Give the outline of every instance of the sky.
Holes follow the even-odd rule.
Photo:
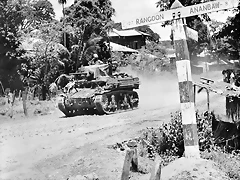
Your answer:
[[[112,5],[116,12],[115,16],[112,18],[115,22],[119,22],[134,18],[135,17],[150,14],[152,14],[159,11],[156,7],[156,4],[157,0],[110,0],[112,1]],[[155,25],[150,25],[150,28],[155,32],[159,34],[161,38],[161,40],[170,40],[169,35],[170,37],[171,27],[169,26],[165,28],[161,27],[161,24],[153,24]],[[222,12],[217,12],[209,13],[209,16],[213,19],[217,20],[218,21],[225,22],[227,18],[227,17],[232,15],[232,11],[220,11]],[[62,7],[58,2],[57,0],[49,0],[53,5],[54,10],[56,14],[56,19],[60,19],[62,15]],[[74,1],[75,0],[67,0],[67,2],[66,6],[70,6]]]

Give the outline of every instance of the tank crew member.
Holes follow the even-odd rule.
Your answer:
[[[89,60],[89,65],[93,65],[96,64],[97,60],[98,62],[98,55],[97,54],[93,54],[93,58],[90,62]]]

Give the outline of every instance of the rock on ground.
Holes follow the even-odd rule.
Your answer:
[[[195,159],[181,158],[179,159],[174,161],[167,166],[162,169],[162,171],[161,180],[183,180],[187,179],[192,180],[190,179],[199,180],[217,180],[222,179],[220,180],[225,180],[229,179],[219,168],[214,162],[208,160],[202,159]]]
[[[207,160],[203,159],[190,159],[182,157],[172,162],[167,166],[162,168],[161,173],[161,180],[229,180],[225,173],[221,171],[217,165],[212,161]],[[150,174],[134,176],[134,178],[130,178],[130,180],[149,180],[151,174],[149,173]]]

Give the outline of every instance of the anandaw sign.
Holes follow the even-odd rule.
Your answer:
[[[122,22],[122,28],[124,29],[136,27],[140,26],[153,24],[170,20],[174,19],[173,18],[173,17],[174,12],[176,17],[179,13],[181,16],[181,18],[183,18],[197,15],[221,10],[234,8],[238,6],[239,0],[219,0],[217,1],[212,1],[195,5],[183,7],[184,8],[173,9],[166,11],[159,12],[151,15],[140,17],[138,17],[131,21],[126,22]]]

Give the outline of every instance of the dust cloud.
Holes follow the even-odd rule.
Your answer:
[[[177,76],[169,73],[163,73],[159,75],[154,76],[154,75],[148,77],[139,75],[140,81],[140,87],[138,91],[140,100],[139,108],[149,109],[152,109],[164,107],[168,106],[179,105],[180,101],[179,98],[178,81]]]
[[[144,73],[140,73],[135,71],[130,68],[126,68],[121,71],[123,71],[135,77],[139,77],[140,81],[140,86],[138,90],[135,90],[138,92],[139,96],[139,108],[148,110],[149,109],[156,109],[164,107],[169,107],[169,108],[173,106],[181,108],[180,107],[180,100],[179,93],[178,80],[176,72],[171,73],[169,72],[161,72],[155,75],[151,75]],[[200,81],[200,77],[206,77],[210,79],[217,80],[221,80],[222,76],[220,71],[218,72],[210,72],[207,74],[194,75],[193,73],[192,77],[194,82],[198,82]],[[197,102],[203,101],[205,103],[207,99],[206,93],[207,92],[203,91],[201,93],[197,94],[196,99],[197,97]],[[211,98],[211,93],[210,96]]]
[[[125,72],[134,76],[135,77],[139,77],[140,81],[140,86],[138,90],[135,90],[138,92],[139,96],[139,108],[144,109],[155,109],[168,106],[176,105],[176,106],[180,105],[178,86],[178,80],[176,74],[167,72],[163,72],[156,75],[152,75],[140,73],[138,73],[130,69],[124,69],[124,73]]]

